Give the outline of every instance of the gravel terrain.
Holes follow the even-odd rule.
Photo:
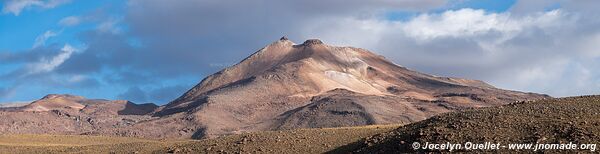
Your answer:
[[[573,97],[526,102],[522,102],[496,107],[469,110],[462,112],[456,112],[435,116],[429,119],[402,127],[390,132],[383,133],[366,138],[346,148],[352,149],[356,153],[390,153],[448,151],[450,150],[413,150],[412,146],[415,141],[422,145],[427,142],[432,143],[483,143],[487,142],[507,144],[511,143],[554,144],[561,143],[588,144],[600,144],[600,96],[581,96]],[[567,150],[517,150],[501,149],[497,151],[485,150],[470,150],[463,149],[454,151],[503,152],[591,152],[589,149]]]

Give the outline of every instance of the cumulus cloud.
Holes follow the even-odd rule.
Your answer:
[[[521,17],[511,17],[510,13],[504,13],[500,14],[496,13],[487,13],[483,10],[475,10],[466,8],[468,9],[453,10],[447,11],[441,14],[424,14],[416,17],[405,23],[399,23],[402,27],[403,33],[418,40],[429,40],[442,37],[468,37],[479,36],[494,32],[502,34],[511,35],[517,33],[522,30],[532,26],[548,26],[557,22],[560,18],[562,14],[559,10],[555,10],[531,16]]]
[[[66,3],[70,2],[70,0],[5,0],[4,3],[2,10],[3,13],[12,13],[16,16],[18,16],[23,10],[34,7],[38,7],[44,9],[48,9],[53,8]]]

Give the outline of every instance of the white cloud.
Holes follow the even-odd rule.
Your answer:
[[[16,16],[17,16],[25,9],[26,9],[36,6],[34,7],[39,7],[44,9],[48,9],[53,8],[62,4],[64,4],[70,2],[70,0],[8,0],[4,2],[3,9],[2,8],[3,13],[12,13]]]
[[[377,52],[400,64],[416,70],[441,76],[452,76],[484,80],[502,88],[543,93],[559,96],[600,93],[599,80],[600,72],[590,69],[600,65],[600,49],[600,27],[600,20],[590,17],[578,12],[559,9],[515,15],[510,12],[496,13],[490,13],[485,10],[466,9],[450,10],[439,13],[420,14],[408,20],[402,21],[393,21],[378,19],[365,19],[347,18],[329,19],[313,22],[308,26],[304,26],[303,37],[319,37],[330,43],[363,47]]]
[[[28,63],[27,68],[28,72],[23,75],[31,75],[35,74],[51,72],[52,71],[57,67],[61,65],[64,61],[70,58],[70,57],[77,49],[67,44],[61,49],[61,52],[57,55],[53,57],[48,59],[44,58],[40,59],[41,60],[35,63],[29,64]]]
[[[506,35],[512,35],[528,27],[535,26],[541,27],[559,23],[557,20],[560,20],[562,15],[561,11],[557,10],[521,17],[511,17],[511,13],[487,13],[483,10],[466,9],[454,10],[447,11],[441,14],[426,14],[420,15],[406,23],[401,23],[402,29],[406,35],[421,40],[427,40],[442,37],[470,37],[484,35],[488,33],[500,33]]]
[[[33,48],[34,48],[45,45],[45,42],[50,38],[58,35],[58,34],[54,32],[49,30],[50,31],[47,31],[41,35],[36,38],[34,43]]]
[[[73,26],[77,25],[81,23],[81,17],[75,16],[69,16],[64,18],[59,21],[59,25],[64,26]]]

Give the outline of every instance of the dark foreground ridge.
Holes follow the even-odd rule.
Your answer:
[[[600,144],[600,96],[581,96],[575,97],[552,99],[529,102],[522,102],[496,107],[469,110],[462,112],[448,113],[402,127],[390,132],[375,135],[346,146],[345,149],[351,149],[355,153],[395,153],[418,152],[448,152],[448,150],[413,150],[412,143],[417,142],[423,145],[427,142],[443,144],[448,143],[458,143],[463,144],[467,142],[478,143],[490,142],[495,143],[501,143],[507,147],[498,151],[484,150],[475,150],[475,152],[534,152],[533,150],[507,150],[508,144],[531,143],[553,144],[560,143],[589,144]],[[536,152],[591,152],[590,148],[576,150],[541,150]],[[473,150],[453,150],[453,152],[473,152]]]

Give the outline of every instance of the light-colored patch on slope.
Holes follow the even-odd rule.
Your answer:
[[[362,80],[351,74],[335,71],[325,71],[321,73],[309,73],[308,75],[311,79],[311,80],[315,82],[319,88],[321,93],[324,92],[339,88],[347,89],[353,91],[366,94],[379,95],[383,95],[383,93],[379,90],[368,83]]]

